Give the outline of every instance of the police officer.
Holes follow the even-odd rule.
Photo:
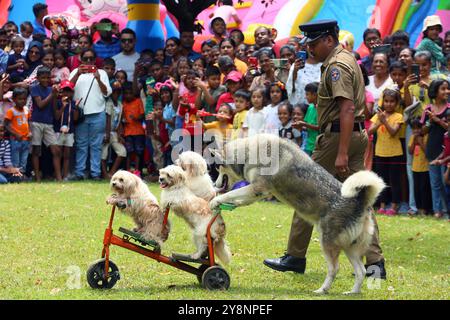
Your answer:
[[[321,69],[321,79],[318,94],[317,112],[320,131],[312,157],[316,162],[341,181],[357,171],[364,170],[364,155],[368,140],[364,125],[365,90],[363,77],[360,68],[352,54],[340,46],[338,38],[339,30],[336,20],[322,20],[300,25],[300,29],[304,34],[310,52],[318,61],[323,62]],[[267,259],[263,261],[265,265],[278,271],[292,271],[300,273],[304,273],[306,265],[306,254],[313,230],[313,226],[294,213],[289,239],[287,252],[283,257],[276,259]],[[376,229],[372,242],[366,254],[366,263],[367,275],[385,279],[386,275],[382,251],[379,245],[379,236],[378,227],[375,220]]]

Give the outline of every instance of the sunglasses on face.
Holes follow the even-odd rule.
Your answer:
[[[90,62],[95,61],[95,57],[83,57],[82,60],[85,61],[92,61]]]
[[[38,55],[41,53],[38,51],[34,51],[33,50],[29,51],[29,54],[32,55]]]

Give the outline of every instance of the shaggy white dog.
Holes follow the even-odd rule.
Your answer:
[[[186,185],[196,196],[201,198],[207,201],[209,201],[216,196],[216,193],[213,182],[207,171],[207,164],[204,158],[200,154],[191,151],[187,151],[180,154],[178,159],[176,160],[175,164],[181,167],[185,171],[186,175]]]
[[[172,165],[160,170],[159,182],[162,189],[161,196],[161,203],[163,207],[169,206],[177,215],[184,219],[193,231],[193,238],[197,251],[191,255],[192,259],[199,259],[207,252],[207,240],[206,235],[207,227],[211,220],[213,213],[207,201],[195,195],[186,184],[186,172],[180,167],[175,165]],[[218,216],[211,228],[211,236],[213,240],[215,254],[224,264],[228,264],[231,259],[231,253],[225,240],[226,231],[225,224],[221,216]]]
[[[136,225],[134,231],[140,233],[145,240],[154,240],[160,245],[167,240],[170,230],[170,226],[169,222],[163,229],[164,212],[161,209],[155,196],[150,191],[145,183],[137,176],[127,171],[120,170],[114,174],[111,179],[110,184],[113,194],[107,200],[107,204],[116,205],[122,211],[130,215],[133,219]]]

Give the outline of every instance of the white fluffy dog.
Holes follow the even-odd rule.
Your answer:
[[[188,187],[186,181],[186,172],[180,167],[175,165],[172,165],[160,170],[159,182],[162,189],[161,198],[161,203],[163,207],[169,206],[177,215],[183,218],[193,231],[193,238],[197,251],[191,255],[191,259],[200,259],[207,250],[207,244],[206,231],[213,214],[207,201],[195,195]],[[226,231],[225,224],[221,216],[219,216],[212,225],[211,230],[211,234],[214,244],[214,250],[216,255],[224,264],[228,264],[231,259],[231,253],[225,240]]]
[[[178,159],[176,160],[175,164],[181,167],[185,171],[186,175],[186,182],[188,187],[196,196],[201,198],[207,201],[209,201],[216,196],[216,193],[213,182],[207,171],[207,164],[204,158],[200,154],[191,151],[187,151],[180,154]]]
[[[116,205],[124,212],[129,214],[133,219],[136,225],[135,231],[141,234],[144,239],[149,240],[154,240],[160,245],[167,240],[170,230],[170,226],[169,222],[163,229],[164,212],[161,209],[155,196],[150,191],[145,183],[137,176],[127,171],[120,170],[115,173],[111,179],[110,184],[113,194],[107,200],[107,204]]]

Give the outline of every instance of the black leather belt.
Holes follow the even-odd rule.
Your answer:
[[[364,123],[362,122],[355,122],[354,124],[353,131],[356,132],[360,132],[364,130],[365,128]],[[330,130],[330,132],[340,132],[340,122],[332,122]]]

